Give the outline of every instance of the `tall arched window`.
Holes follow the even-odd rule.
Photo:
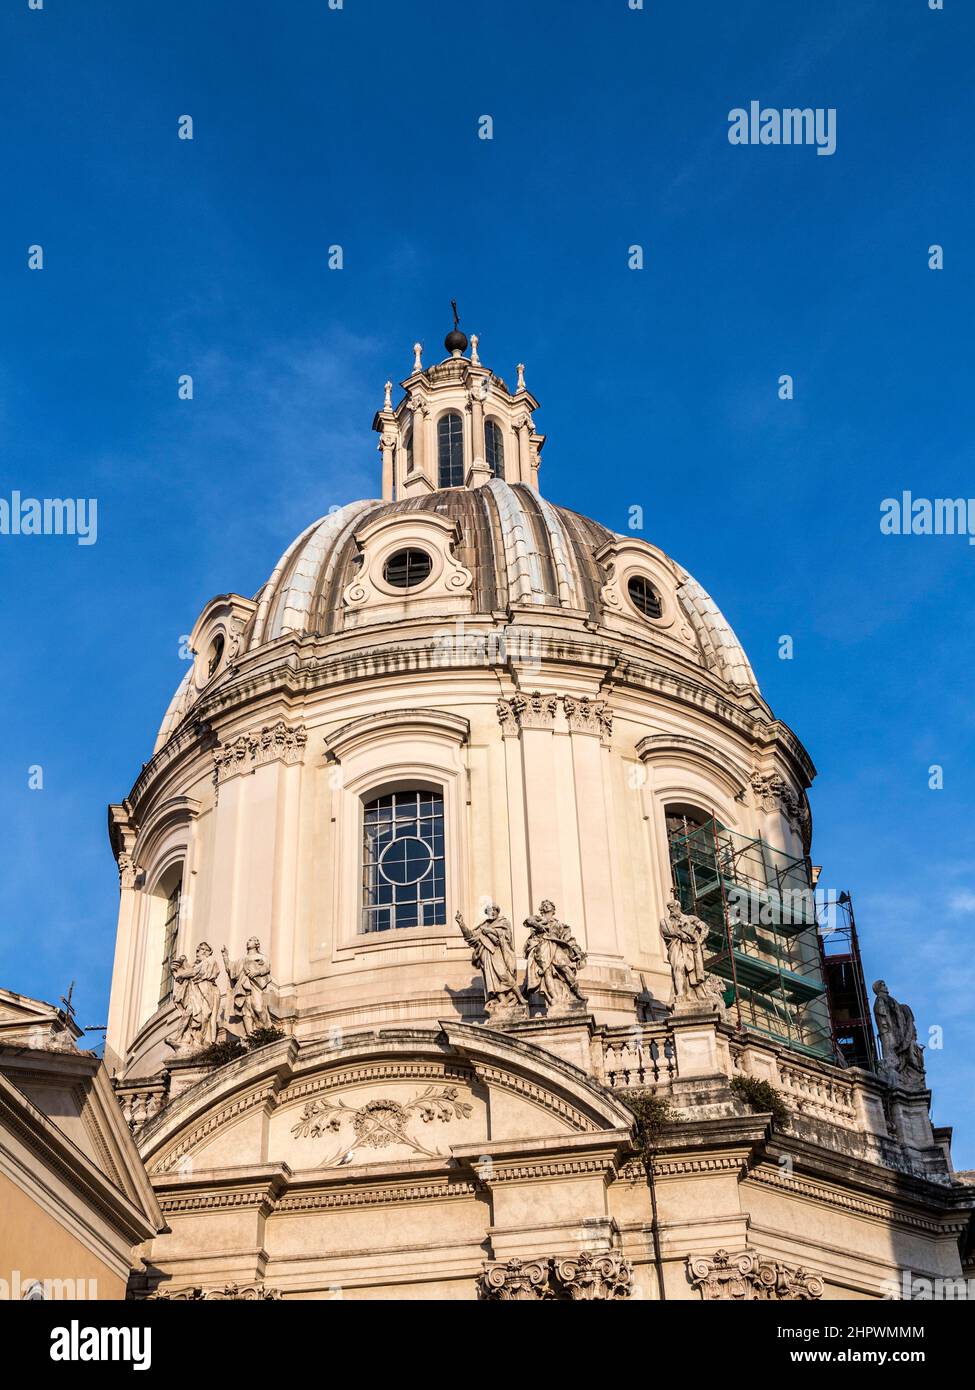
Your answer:
[[[414,465],[413,444],[413,431],[411,427],[405,438],[406,469],[407,475],[412,474]]]
[[[464,481],[463,432],[463,419],[457,412],[450,412],[441,417],[438,423],[439,488],[462,486]]]
[[[504,479],[504,451],[502,430],[496,421],[488,419],[485,423],[485,443],[486,461],[494,478]]]
[[[165,913],[163,921],[163,940],[159,994],[159,1006],[163,1004],[170,998],[172,991],[171,961],[176,948],[180,914],[182,887],[182,863],[171,869],[160,885],[158,892],[165,900]]]
[[[444,834],[444,807],[442,794],[424,789],[397,791],[373,799],[364,806],[362,930],[368,932],[419,926],[446,925]]]

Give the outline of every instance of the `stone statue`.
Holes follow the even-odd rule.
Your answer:
[[[456,914],[456,920],[465,940],[471,948],[473,964],[483,974],[486,1013],[491,1017],[509,1017],[527,1016],[527,1005],[516,978],[517,963],[510,920],[501,915],[500,907],[492,902],[485,908],[483,920],[472,928],[467,928],[460,910]]]
[[[235,1013],[240,1017],[245,1035],[248,1039],[256,1029],[273,1027],[267,1003],[267,992],[270,986],[271,970],[269,960],[262,954],[259,939],[252,936],[247,942],[245,956],[238,960],[230,960],[226,946],[222,946],[222,957],[231,987],[231,995]]]
[[[188,1036],[194,1024],[194,1020],[187,1007],[186,996],[190,972],[186,971],[186,955],[177,955],[170,961],[170,969],[172,981],[171,1002],[177,1013],[177,1023],[175,1028],[166,1038],[166,1043],[178,1053],[188,1049]]]
[[[527,966],[525,986],[525,993],[540,993],[545,1003],[547,1013],[556,1014],[583,1009],[587,1002],[577,985],[577,972],[586,964],[586,956],[574,938],[568,925],[557,920],[554,903],[543,899],[537,913],[524,921],[530,935],[526,947]]]
[[[197,949],[194,964],[188,965],[185,956],[178,956],[172,961],[173,1003],[179,1016],[177,1026],[165,1041],[180,1055],[187,1055],[216,1042],[220,997],[218,984],[219,968],[208,943],[202,941]]]
[[[723,985],[706,971],[704,961],[704,946],[710,929],[702,919],[684,913],[678,900],[672,897],[667,904],[667,916],[659,922],[672,974],[675,1011],[686,1011],[698,1008],[710,1011],[719,1006]]]
[[[922,1046],[918,1043],[914,1016],[909,1006],[899,1002],[890,994],[884,981],[880,979],[872,984],[875,995],[874,1013],[884,1059],[892,1083],[911,1090],[920,1090],[926,1087],[925,1066]]]

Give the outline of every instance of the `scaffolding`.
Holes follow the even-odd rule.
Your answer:
[[[819,911],[819,944],[830,1010],[831,1028],[835,1051],[850,1065],[876,1070],[878,1059],[851,895],[842,891],[837,897],[821,900]]]
[[[808,858],[790,856],[760,838],[753,839],[731,831],[712,818],[701,824],[685,819],[669,824],[670,859],[676,892],[683,910],[709,925],[705,962],[708,972],[726,981],[725,1004],[736,1013],[739,1026],[753,1029],[797,1051],[826,1060],[835,1060],[834,1037],[819,941],[816,904]]]

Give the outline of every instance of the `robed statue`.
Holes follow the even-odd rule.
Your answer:
[[[199,1050],[216,1042],[220,1007],[219,968],[208,942],[200,942],[192,965],[187,963],[185,956],[176,956],[171,965],[173,986],[172,1001],[178,1015],[177,1026],[165,1041],[182,1056]]]
[[[526,949],[527,966],[525,985],[525,993],[541,995],[548,1013],[575,1011],[585,1007],[586,1001],[578,985],[578,971],[586,964],[586,956],[572,934],[570,927],[557,919],[555,905],[550,900],[543,900],[536,914],[524,920],[529,933]]]
[[[675,1009],[686,1011],[696,1008],[711,1010],[720,1006],[721,984],[705,968],[704,947],[710,930],[706,922],[695,916],[684,913],[679,902],[672,896],[667,905],[667,916],[659,922],[672,975]]]
[[[460,911],[456,912],[456,920],[465,940],[471,948],[473,965],[482,973],[484,987],[486,1012],[491,1016],[525,1014],[526,1002],[516,979],[517,964],[511,924],[496,903],[490,903],[485,907],[482,921],[473,927],[468,928]]]
[[[248,1039],[255,1030],[273,1027],[266,999],[271,981],[271,969],[269,960],[262,954],[260,940],[254,936],[247,941],[245,955],[239,960],[230,960],[226,946],[222,946],[222,956],[230,984],[234,1011],[241,1020],[245,1035]]]
[[[874,1013],[884,1061],[894,1084],[908,1089],[919,1090],[926,1087],[925,1066],[922,1047],[918,1042],[914,1016],[910,1007],[891,996],[884,981],[879,979],[872,985],[875,994]]]

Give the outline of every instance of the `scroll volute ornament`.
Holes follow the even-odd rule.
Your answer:
[[[406,604],[412,612],[429,610],[434,613],[463,614],[473,610],[473,573],[455,558],[454,547],[460,538],[457,523],[440,513],[419,511],[382,516],[356,533],[355,539],[361,556],[358,572],[342,591],[347,623],[391,620],[401,614]],[[389,583],[385,576],[387,562],[398,552],[411,549],[423,551],[431,561],[430,572],[423,581],[408,589]]]
[[[600,592],[600,599],[605,612],[639,626],[643,631],[650,627],[693,645],[693,634],[675,594],[682,579],[673,570],[671,561],[660,551],[645,542],[625,537],[614,539],[595,552],[595,558],[603,569],[605,580]],[[629,581],[635,577],[645,578],[653,586],[661,602],[660,618],[648,619],[637,610],[628,594]]]
[[[506,1262],[486,1266],[478,1281],[478,1294],[480,1299],[496,1301],[534,1301],[551,1299],[553,1295],[549,1282],[549,1271],[548,1262],[544,1260],[523,1261],[514,1257]]]
[[[720,1248],[711,1258],[689,1257],[687,1261],[687,1274],[692,1285],[698,1289],[704,1301],[808,1301],[821,1299],[825,1287],[823,1279],[800,1266],[792,1267],[763,1257],[752,1251],[745,1251],[733,1256]]]
[[[585,1253],[573,1258],[554,1260],[553,1265],[556,1277],[572,1301],[594,1301],[628,1297],[632,1291],[632,1265],[618,1252],[613,1251],[596,1255]]]

